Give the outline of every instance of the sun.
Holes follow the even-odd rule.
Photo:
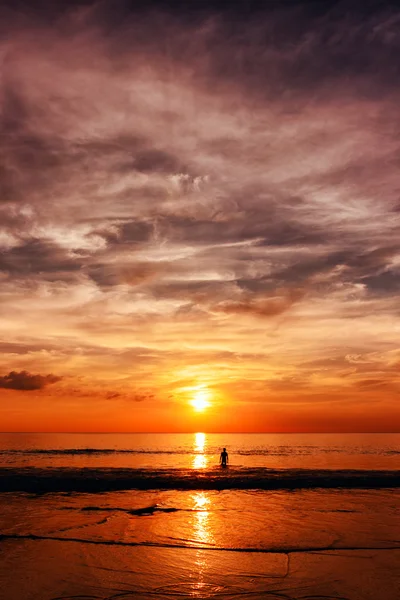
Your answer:
[[[210,399],[210,391],[205,389],[200,389],[202,390],[197,390],[194,394],[192,401],[191,399],[191,404],[197,412],[201,412],[210,406],[209,397]]]

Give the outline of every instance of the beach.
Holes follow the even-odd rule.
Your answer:
[[[1,127],[0,160],[0,600],[400,600],[400,66],[400,4],[383,0],[0,0]]]
[[[400,494],[398,466],[399,436],[305,436],[190,434],[179,436],[75,436],[40,436],[21,439],[15,434],[12,440],[0,435],[2,455],[0,509],[0,598],[6,600],[78,600],[122,598],[239,598],[304,599],[398,600],[400,587]],[[219,469],[217,450],[223,443],[227,446],[230,464],[227,470]],[[11,489],[10,481],[19,482],[20,490]],[[28,489],[36,479],[37,490]]]

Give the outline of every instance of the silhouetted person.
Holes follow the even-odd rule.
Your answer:
[[[228,454],[225,447],[223,450],[220,455],[220,463],[222,467],[226,467],[229,460],[228,458]]]

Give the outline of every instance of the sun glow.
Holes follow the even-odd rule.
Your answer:
[[[191,405],[195,408],[196,411],[201,412],[210,406],[209,400],[211,395],[209,390],[205,389],[200,389],[195,391],[193,398],[191,401]]]

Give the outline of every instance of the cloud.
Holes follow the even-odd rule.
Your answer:
[[[70,277],[70,273],[78,271],[81,267],[79,260],[70,256],[62,249],[55,244],[46,240],[36,239],[32,239],[3,252],[0,256],[0,270],[7,273],[12,276],[22,276],[44,274],[48,277],[53,279],[55,278]]]
[[[398,350],[399,309],[400,225],[398,160],[400,135],[398,61],[400,12],[395,8],[308,2],[203,2],[177,10],[169,2],[106,2],[72,3],[36,10],[0,7],[0,63],[4,77],[0,100],[3,126],[0,142],[0,279],[1,327],[4,332],[2,371],[27,369],[34,372],[68,372],[73,378],[85,377],[88,402],[95,399],[98,387],[116,399],[148,397],[135,389],[154,389],[155,400],[175,381],[211,379],[214,385],[232,382],[231,397],[242,381],[260,382],[256,398],[265,398],[266,381],[280,382],[282,394],[301,384],[303,392],[317,395],[325,385],[361,393],[353,381],[388,379],[389,366],[378,361],[346,360],[346,356],[372,357]],[[114,383],[126,379],[128,391]]]
[[[155,398],[154,394],[150,393],[135,393],[130,396],[130,399],[135,402],[141,402],[149,400],[153,400]]]
[[[105,393],[105,398],[108,400],[123,400],[131,402],[131,401],[136,402],[142,402],[155,399],[155,395],[153,393],[131,392],[123,391],[125,392],[113,391],[109,391]]]
[[[305,296],[305,290],[299,289],[291,289],[287,290],[277,290],[277,294],[273,297],[253,296],[246,296],[242,299],[237,301],[228,301],[222,302],[215,306],[214,309],[228,314],[241,315],[241,314],[260,317],[273,317],[281,314],[289,310],[295,303],[300,301]]]
[[[27,391],[31,391],[40,390],[47,386],[47,385],[57,383],[62,378],[51,374],[45,376],[41,375],[33,375],[26,371],[15,372],[17,371],[12,371],[6,375],[0,377],[0,388]]]
[[[122,397],[120,392],[116,392],[108,391],[110,392],[106,392],[105,396],[107,400],[110,400],[118,398]]]

